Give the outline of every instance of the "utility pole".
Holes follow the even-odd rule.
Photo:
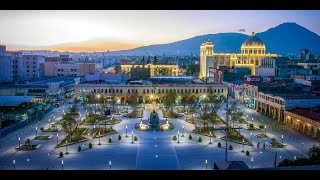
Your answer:
[[[277,152],[275,152],[274,167],[276,167],[277,159]]]
[[[225,152],[225,161],[227,161],[228,153],[227,155],[228,151],[228,137],[229,123],[229,114],[228,99],[229,93],[227,93],[227,100],[226,105],[227,109],[226,114],[227,125],[226,132],[226,137]]]

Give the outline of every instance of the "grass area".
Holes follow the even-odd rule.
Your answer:
[[[33,140],[48,140],[49,138],[48,137],[50,136],[38,136]]]
[[[192,117],[193,118],[190,118],[186,119],[186,122],[193,124],[197,123],[196,122],[196,119]]]
[[[175,112],[172,111],[174,110],[168,110],[170,111],[165,111],[163,115],[165,118],[178,118],[183,116],[183,115],[175,113]]]
[[[116,131],[113,129],[108,128],[110,127],[104,128],[106,127],[103,127],[99,128],[94,128],[92,132],[94,132],[92,133],[96,135],[93,137],[99,137],[99,129],[100,131],[100,136],[104,136],[111,133],[115,133]]]
[[[269,137],[264,134],[257,134],[257,137],[260,138],[267,138]]]
[[[56,127],[52,127],[47,130],[44,132],[58,132],[58,128]]]
[[[99,124],[101,125],[110,125],[111,122],[111,125],[117,124],[121,122],[121,120],[117,118],[114,117],[112,120],[103,121],[103,122]]]
[[[242,117],[239,121],[239,124],[248,124],[248,122],[243,118]]]
[[[35,147],[38,145],[29,145],[25,144],[21,146],[20,149],[22,151],[29,151],[37,149]]]
[[[76,142],[87,139],[83,137],[82,138],[82,133],[88,128],[78,128],[76,132],[73,134],[72,135],[71,139],[73,140],[70,140],[70,135],[68,135],[59,143],[57,147],[60,147],[66,144],[66,139],[68,142],[69,143],[67,144]]]
[[[141,118],[143,115],[143,110],[141,109],[142,110],[136,109],[135,110],[128,114],[127,113],[127,117],[132,118]]]
[[[271,147],[278,148],[282,148],[285,146],[283,145],[275,140],[276,139],[272,139],[271,143],[269,143],[273,146]]]
[[[247,125],[247,130],[258,130],[257,127],[256,129],[252,123],[248,124]]]
[[[215,138],[216,136],[213,129],[215,128],[211,127],[207,127],[209,128],[206,127],[204,130],[204,127],[201,127],[201,135],[207,136],[210,137],[210,130],[211,132],[211,137]],[[198,132],[198,128],[197,128],[192,131],[194,132]]]
[[[232,141],[239,144],[243,144],[242,140],[243,141],[244,138],[244,143],[245,145],[249,145],[252,146],[253,144],[249,141],[241,134],[237,131],[235,131],[229,130],[228,133],[228,140],[231,141]],[[221,138],[221,139],[225,140],[226,138],[225,136]]]
[[[89,114],[81,123],[81,125],[91,125],[95,124],[97,120],[102,120],[106,119],[106,116],[95,114]]]
[[[206,120],[207,120],[213,124],[224,124],[224,122],[220,117],[215,114],[216,113],[210,112],[212,113],[208,113],[201,116],[201,119]]]

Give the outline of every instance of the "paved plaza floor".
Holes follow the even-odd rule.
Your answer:
[[[202,143],[196,141],[200,135],[191,132],[195,126],[186,122],[184,117],[176,119],[167,119],[174,125],[174,129],[170,131],[139,131],[134,128],[135,124],[140,122],[140,118],[129,118],[121,117],[121,123],[112,126],[118,133],[102,137],[100,140],[102,145],[98,145],[98,138],[72,145],[67,147],[69,153],[62,158],[58,157],[60,152],[66,153],[66,147],[55,148],[57,142],[56,135],[57,133],[43,132],[38,131],[38,135],[53,135],[53,138],[45,141],[41,141],[31,140],[31,142],[42,144],[42,147],[33,151],[18,151],[14,148],[18,145],[18,137],[21,137],[22,144],[28,138],[33,139],[35,136],[35,127],[47,127],[49,117],[52,121],[54,115],[56,119],[61,119],[63,111],[67,112],[71,105],[68,104],[55,109],[43,117],[44,118],[10,134],[0,140],[0,169],[20,169],[31,169],[68,170],[111,170],[144,170],[205,170],[206,166],[205,161],[208,161],[207,168],[212,169],[213,162],[225,160],[225,141],[219,139],[225,134],[219,130],[214,133],[218,136],[212,139],[213,144],[209,144],[210,138],[202,135]],[[235,148],[232,151],[228,150],[228,160],[244,161],[249,167],[258,168],[273,167],[275,151],[278,153],[278,162],[285,158],[291,159],[295,156],[307,155],[308,149],[314,144],[318,144],[317,140],[305,136],[278,124],[269,118],[258,114],[245,106],[239,104],[239,108],[244,112],[244,117],[247,114],[260,118],[255,123],[260,124],[263,122],[271,126],[267,131],[267,135],[271,138],[281,139],[281,134],[285,134],[285,142],[287,145],[285,148],[279,149],[268,147],[264,150],[249,146],[228,142]],[[144,119],[148,118],[151,112],[151,105],[147,105],[143,114]],[[224,121],[225,104],[222,104],[218,114]],[[241,132],[249,141],[251,138],[250,131],[242,129]],[[255,137],[252,137],[253,145],[265,141]],[[172,140],[172,137],[180,131],[179,142]],[[242,149],[251,151],[252,156],[247,156],[241,152]],[[65,136],[65,132],[60,131],[58,140],[62,140]],[[82,106],[77,105],[84,119],[85,113]],[[134,136],[138,136],[138,141],[132,142],[132,130]],[[158,109],[159,118],[163,118],[162,111]],[[117,138],[120,133],[123,139],[119,142]],[[80,152],[76,151],[79,145],[83,148]],[[93,143],[93,149],[88,148],[89,143]],[[107,143],[111,136],[114,143]],[[220,149],[217,145],[218,141],[223,145]],[[187,139],[190,134],[193,136],[193,140]],[[264,133],[262,129],[254,133]],[[128,137],[125,137],[126,133],[126,125],[128,129],[127,133]],[[303,148],[300,142],[304,142]],[[111,161],[111,168],[108,162]],[[15,159],[15,165],[12,163]],[[184,132],[185,136],[181,137]]]

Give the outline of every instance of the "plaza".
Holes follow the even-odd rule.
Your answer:
[[[111,126],[118,133],[105,136],[98,138],[89,138],[89,140],[64,147],[56,148],[57,140],[60,142],[66,135],[64,131],[54,132],[37,132],[37,136],[52,135],[52,138],[44,141],[36,140],[32,140],[36,136],[35,127],[49,127],[48,119],[58,122],[62,117],[70,108],[71,104],[67,104],[53,110],[41,119],[15,132],[8,135],[0,140],[0,169],[5,170],[10,170],[14,169],[19,170],[25,169],[30,170],[102,170],[168,170],[211,170],[214,162],[225,160],[225,141],[220,138],[226,135],[220,130],[215,130],[215,138],[211,138],[212,144],[210,144],[210,137],[201,135],[193,132],[196,126],[185,121],[186,117],[184,116],[176,118],[164,118],[162,110],[157,106],[156,111],[159,115],[159,119],[166,119],[173,124],[174,129],[169,131],[139,131],[134,128],[134,125],[140,122],[141,118],[128,118],[122,115],[113,115],[121,119],[120,123]],[[239,130],[244,137],[252,142],[254,146],[250,146],[239,144],[229,141],[228,144],[233,146],[233,150],[228,150],[228,161],[242,161],[246,163],[249,168],[269,168],[274,166],[275,151],[277,154],[277,163],[286,158],[291,159],[297,158],[302,156],[306,157],[309,148],[318,143],[316,139],[301,135],[284,125],[282,125],[268,117],[261,115],[244,105],[238,104],[237,106],[244,112],[243,116],[245,119],[247,114],[250,122],[252,116],[254,125],[263,124],[267,125],[266,133],[269,139],[274,138],[280,141],[283,140],[286,145],[284,148],[277,148],[267,147],[263,149],[256,146],[258,142],[262,143],[267,140],[258,138],[250,133],[250,131],[244,128]],[[28,137],[32,143],[41,144],[41,148],[30,151],[18,151],[17,149],[19,136],[22,144]],[[143,120],[147,120],[152,110],[152,104],[144,104]],[[217,113],[221,119],[225,121],[226,103],[222,102]],[[87,114],[83,105],[77,104],[82,121]],[[179,130],[179,142],[172,140],[173,135],[178,135]],[[251,157],[241,152],[244,149],[250,151]],[[252,134],[263,133],[266,130],[256,130]],[[137,136],[138,140],[133,142],[133,136]],[[64,153],[63,158],[59,157],[60,152]],[[202,142],[198,142],[198,137],[202,137]],[[134,109],[129,106],[128,110],[130,112]],[[93,145],[92,149],[89,148],[89,142]],[[81,152],[77,150],[78,146],[81,146]],[[107,142],[112,136],[112,143]],[[218,148],[218,141],[223,145]],[[118,135],[121,135],[122,139],[118,140]],[[192,140],[187,139],[192,134]],[[65,154],[67,150],[69,154]]]

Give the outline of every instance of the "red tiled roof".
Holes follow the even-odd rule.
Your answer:
[[[290,112],[301,116],[315,121],[320,122],[320,113],[319,111],[315,112],[317,111],[310,111],[309,109],[299,108],[295,108],[291,110],[288,111]]]

